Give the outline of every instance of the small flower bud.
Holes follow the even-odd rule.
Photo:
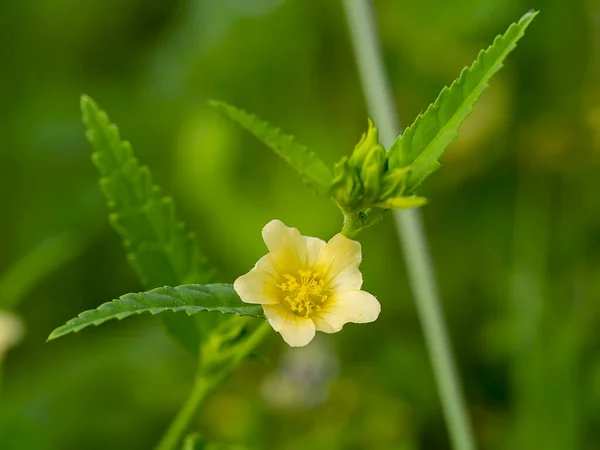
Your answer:
[[[425,198],[413,196],[406,196],[406,182],[411,167],[395,168],[390,168],[388,164],[388,156],[385,150],[378,142],[378,132],[371,120],[368,120],[368,131],[363,134],[350,157],[345,157],[335,165],[334,176],[330,191],[331,196],[345,215],[352,214],[358,217],[369,217],[380,213],[371,211],[373,209],[402,209],[420,206],[426,203]]]
[[[334,179],[331,188],[331,195],[334,199],[344,210],[351,211],[359,207],[362,202],[363,197],[361,181],[357,170],[350,166],[348,157],[344,157],[334,166]]]
[[[363,133],[359,142],[355,147],[350,158],[350,165],[358,169],[362,167],[365,159],[373,147],[379,145],[378,140],[378,131],[371,119],[368,119],[368,129],[366,133]]]
[[[377,144],[370,148],[368,153],[364,160],[361,170],[361,179],[364,190],[364,205],[370,205],[379,197],[381,188],[382,178],[385,168],[385,152],[382,146]]]

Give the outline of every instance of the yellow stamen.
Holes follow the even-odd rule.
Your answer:
[[[317,273],[310,270],[298,270],[297,277],[290,274],[285,274],[283,283],[277,285],[283,292],[288,294],[283,299],[294,313],[308,318],[313,312],[322,310],[322,305],[328,297],[328,291],[324,286],[324,281]]]

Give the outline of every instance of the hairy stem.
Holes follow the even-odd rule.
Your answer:
[[[419,211],[415,210],[394,211],[397,230],[402,242],[412,292],[415,298],[444,413],[453,447],[458,450],[475,450],[475,443],[457,374],[457,370],[452,354],[438,294],[432,265]],[[378,124],[382,144],[388,149],[399,133],[400,129],[391,89],[384,69],[373,10],[368,0],[343,0],[360,76],[368,108],[373,120]]]
[[[361,227],[359,223],[358,214],[352,213],[347,213],[349,214],[344,213],[344,218],[343,227],[340,233],[349,238],[353,237],[360,231]]]
[[[196,377],[193,388],[188,397],[156,448],[156,450],[178,450],[183,437],[202,404],[213,390],[224,381],[233,370],[262,340],[267,334],[271,328],[269,324],[265,321],[256,328],[249,337],[235,347],[235,351],[231,356],[227,364],[223,367],[215,375],[206,376],[201,367]]]

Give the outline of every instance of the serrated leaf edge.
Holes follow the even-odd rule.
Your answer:
[[[418,167],[420,160],[432,156],[427,153],[427,149],[433,142],[446,133],[455,134],[448,141],[452,142],[458,134],[458,127],[471,112],[479,96],[488,86],[488,80],[503,67],[503,62],[507,55],[516,47],[517,43],[523,36],[527,27],[538,13],[532,10],[522,16],[520,20],[511,24],[504,33],[496,36],[492,44],[485,49],[481,50],[473,63],[462,70],[458,78],[449,86],[444,87],[434,102],[423,113],[419,114],[412,124],[395,140],[388,152],[388,157],[394,167],[400,167],[410,163],[413,168]],[[445,125],[439,128],[435,136],[428,144],[423,147],[423,151],[418,155],[402,155],[404,139],[408,138],[412,140],[421,123],[428,117],[438,117],[442,104],[454,89],[464,88],[465,79],[480,65],[487,54],[501,41],[508,38],[516,29],[517,31],[511,42],[502,53],[497,63],[492,64],[482,78],[483,82],[477,83],[477,88],[464,98],[460,110],[465,103],[466,105],[465,113],[462,118],[458,117],[458,122],[454,131],[445,129],[452,120],[447,121]],[[412,170],[407,184],[410,192],[414,191],[434,169],[423,175],[418,171]],[[439,167],[437,160],[443,153],[444,147],[431,165]],[[455,119],[456,111],[452,118]]]
[[[256,137],[273,150],[279,156],[298,172],[305,184],[311,187],[321,195],[328,195],[333,178],[333,176],[328,166],[319,158],[317,154],[309,150],[308,147],[300,143],[293,135],[285,133],[279,128],[265,120],[240,108],[234,106],[222,101],[216,100],[209,100],[208,104],[221,113],[237,123]],[[282,150],[281,145],[277,145],[275,141],[280,142],[288,141],[289,145],[295,147],[308,158],[311,159],[311,167],[318,169],[320,173],[321,177],[316,177],[305,171],[305,167],[295,159],[291,157],[289,152]],[[239,114],[246,120],[254,124],[251,126],[239,119]],[[276,139],[268,139],[267,134],[275,135]],[[264,131],[264,134],[258,131],[261,127]]]
[[[264,318],[262,306],[246,305],[240,302],[240,306],[230,306],[224,305],[212,306],[180,304],[185,302],[180,291],[187,290],[201,290],[203,295],[208,295],[218,300],[217,290],[224,288],[230,289],[235,293],[231,285],[218,283],[206,285],[194,284],[174,287],[166,286],[143,292],[125,294],[114,300],[103,304],[94,309],[84,311],[74,318],[52,331],[47,340],[50,341],[68,334],[78,332],[90,326],[97,326],[114,319],[121,320],[136,315],[148,313],[154,315],[169,311],[174,312],[185,312],[190,316],[203,311],[254,317],[259,318]],[[159,306],[147,301],[145,296],[160,296],[163,301],[174,301],[173,305],[165,305]],[[87,319],[91,315],[111,308],[115,311],[105,316],[91,320]]]

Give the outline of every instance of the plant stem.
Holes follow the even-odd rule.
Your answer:
[[[349,238],[354,237],[360,229],[360,227],[357,227],[358,215],[350,213],[348,214],[344,213],[344,218],[343,227],[340,233]]]
[[[221,371],[219,375],[216,378],[218,382],[221,382],[242,360],[248,356],[272,329],[272,328],[268,321],[264,320],[253,332],[248,338],[236,346],[236,352],[231,356],[226,370]]]
[[[415,299],[441,401],[443,411],[453,446],[457,450],[475,450],[475,443],[457,374],[457,370],[452,354],[438,294],[432,265],[419,211],[414,209],[394,212],[397,231],[402,241],[412,293]],[[368,0],[343,0],[360,76],[369,112],[379,128],[381,141],[385,148],[389,148],[399,133],[400,129],[391,89],[384,68],[373,10]]]
[[[268,322],[264,320],[252,333],[249,337],[235,347],[235,351],[231,356],[227,365],[213,375],[209,376],[204,375],[204,370],[200,367],[191,392],[163,437],[157,446],[155,450],[177,450],[181,441],[191,422],[198,411],[201,405],[208,396],[220,383],[224,381],[231,372],[262,340],[267,334],[271,328]]]
[[[459,381],[456,365],[453,359],[448,333],[446,328],[438,294],[423,228],[421,217],[417,210],[400,211],[395,214],[396,227],[403,243],[403,248],[412,291],[415,298],[418,313],[424,333],[440,397],[444,415],[448,428],[453,447],[458,450],[475,450],[475,442]]]
[[[166,433],[157,446],[155,450],[174,450],[178,448],[178,445],[192,420],[198,410],[200,405],[210,392],[213,385],[208,379],[201,375],[197,376],[192,390],[182,407],[177,414]]]

